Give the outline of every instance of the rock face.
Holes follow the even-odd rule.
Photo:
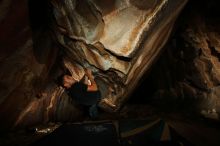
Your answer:
[[[62,62],[65,67],[75,72],[74,66],[81,66],[78,68],[91,68],[95,76],[103,98],[99,105],[105,110],[110,112],[117,111],[133,91],[139,82],[144,73],[148,71],[154,61],[160,53],[169,36],[176,18],[188,0],[146,0],[142,1],[126,0],[110,0],[106,1],[90,0],[68,0],[64,1],[52,0],[48,2],[43,0],[22,0],[19,3],[13,0],[2,0],[0,7],[0,45],[1,49],[0,58],[1,63],[0,67],[1,71],[0,76],[0,107],[0,117],[5,120],[1,122],[1,130],[22,126],[23,127],[51,121],[71,121],[80,117],[82,112],[67,95],[63,93],[64,89],[57,84],[55,80],[62,72],[60,68]],[[60,59],[60,53],[64,59]],[[49,21],[54,18],[54,21]],[[82,69],[79,76],[83,71]]]
[[[54,28],[58,42],[62,45],[68,58],[74,65],[76,63],[84,68],[91,68],[95,74],[103,99],[99,105],[104,109],[110,111],[117,111],[134,89],[143,75],[150,67],[161,51],[168,38],[175,20],[181,10],[187,1],[183,0],[178,1],[172,0],[146,0],[142,1],[122,0],[111,0],[107,1],[89,0],[91,1],[84,0],[80,1],[74,0],[68,0],[64,1],[56,0],[52,0],[53,7],[53,11],[56,21]]]
[[[168,102],[167,105],[170,105],[175,102],[174,106],[179,106],[183,105],[187,108],[202,114],[207,117],[215,119],[219,119],[220,108],[219,97],[220,66],[219,57],[220,30],[219,29],[219,11],[214,1],[210,2],[204,1],[203,5],[196,7],[196,3],[191,2],[180,17],[179,22],[179,26],[175,33],[165,47],[166,50],[153,68],[151,74],[149,75],[152,80],[150,84],[154,84],[155,88],[155,100],[159,100],[164,102]]]
[[[174,104],[189,101],[196,104],[190,105],[207,117],[218,118],[219,109],[219,93],[220,69],[219,58],[220,48],[219,21],[214,21],[204,18],[205,14],[201,14],[191,11],[194,15],[186,14],[178,25],[180,27],[167,44],[175,20],[188,0],[77,0],[51,0],[50,4],[42,0],[22,0],[18,2],[14,0],[1,0],[0,5],[0,63],[0,115],[1,121],[0,130],[22,126],[29,126],[38,123],[46,123],[50,121],[71,121],[79,118],[82,113],[79,107],[64,93],[64,89],[55,82],[58,76],[62,73],[61,64],[71,72],[78,72],[73,76],[77,79],[84,74],[84,68],[92,69],[103,98],[99,105],[105,110],[112,112],[117,111],[128,98],[141,81],[146,72],[152,69],[149,75],[156,89],[154,99],[159,102],[171,100]],[[151,92],[146,89],[146,93]],[[157,63],[152,65],[158,59]]]
[[[50,73],[53,65],[56,59],[58,49],[52,42],[45,20],[45,16],[47,10],[42,7],[46,6],[44,1],[31,1],[23,0],[19,1],[13,0],[2,0],[0,3],[0,67],[0,77],[0,120],[1,118],[0,130],[5,130],[11,128],[30,125],[47,122],[52,120],[63,121],[69,120],[73,117],[80,115],[80,111],[78,111],[72,106],[70,98],[63,98],[67,95],[60,96],[63,90],[52,82],[53,80]],[[39,13],[39,9],[43,10]],[[29,16],[31,16],[31,20],[30,22]]]

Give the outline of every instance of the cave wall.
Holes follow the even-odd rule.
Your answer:
[[[153,97],[155,101],[161,105],[165,104],[176,109],[182,109],[201,114],[206,117],[219,120],[220,104],[219,96],[220,90],[219,86],[220,76],[219,47],[220,33],[219,29],[220,19],[219,15],[218,2],[213,0],[214,1],[202,1],[202,4],[198,5],[197,1],[190,1],[178,19],[175,30],[171,38],[165,47],[165,50],[158,61],[153,67],[148,79],[150,85],[153,86],[149,92]]]
[[[48,25],[48,8],[47,1],[27,0],[15,1],[17,0],[2,0],[0,3],[0,60],[0,106],[0,120],[1,118],[0,130],[8,130],[12,128],[30,126],[39,123],[45,123],[49,121],[49,119],[55,121],[58,119],[61,121],[70,120],[80,114],[80,111],[75,113],[75,109],[72,105],[70,100],[65,94],[61,96],[63,89],[60,89],[53,81],[52,73],[54,74],[53,65],[56,60],[58,52],[58,47],[53,43]]]
[[[2,0],[0,7],[0,63],[0,71],[0,112],[1,122],[0,129],[3,130],[21,126],[23,127],[33,125],[39,123],[46,123],[50,121],[71,121],[75,120],[81,116],[81,111],[66,94],[63,94],[63,88],[59,87],[54,81],[57,70],[56,66],[60,61],[58,57],[60,45],[53,41],[51,36],[55,36],[50,29],[50,22],[46,21],[51,18],[47,13],[50,9],[47,1],[28,0],[23,0],[18,2],[14,0]],[[164,50],[156,63],[152,67],[151,73],[145,75],[152,79],[147,84],[154,87],[153,92],[145,89],[145,99],[152,95],[155,102],[176,106],[183,105],[187,108],[212,118],[218,119],[219,107],[219,96],[220,92],[219,85],[219,38],[219,14],[215,1],[211,1],[204,1],[202,7],[195,2],[190,1],[184,11],[180,16],[176,24],[176,28],[171,38],[164,48]],[[107,74],[104,72],[108,76],[114,76],[115,74],[111,72]],[[135,79],[134,73],[131,77]]]
[[[126,101],[139,83],[144,73],[149,70],[151,66],[158,57],[169,37],[176,19],[188,0],[143,0],[138,0],[134,2],[133,0],[113,0],[107,1],[89,0],[68,0],[64,1],[56,0],[52,0],[53,14],[55,18],[55,21],[53,26],[57,41],[62,47],[65,53],[65,57],[72,66],[81,66],[80,68],[90,68],[94,74],[95,78],[100,89],[102,98],[98,105],[107,112],[117,112]],[[71,76],[77,76],[74,71]],[[67,69],[72,70],[70,66]],[[147,7],[142,7],[143,5]]]

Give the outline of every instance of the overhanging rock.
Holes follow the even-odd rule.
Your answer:
[[[66,53],[66,56],[73,64],[76,63],[85,68],[90,67],[94,73],[103,98],[99,105],[104,109],[110,111],[117,111],[126,100],[135,88],[145,72],[148,71],[152,64],[158,56],[169,37],[171,31],[176,18],[188,0],[110,0],[106,1],[96,0],[67,0],[63,1],[59,0],[52,0],[53,8],[53,12],[56,19],[56,23],[54,26],[54,30],[58,41],[63,47]]]

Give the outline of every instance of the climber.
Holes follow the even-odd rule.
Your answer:
[[[80,81],[78,81],[71,76],[69,75],[64,75],[63,78],[63,84],[64,88],[66,88],[68,93],[74,100],[80,104],[86,106],[84,107],[89,108],[88,110],[90,117],[94,118],[97,117],[98,111],[97,104],[101,97],[100,90],[99,92],[98,87],[94,79],[94,77],[91,70],[90,69],[86,69],[85,72],[85,74]]]

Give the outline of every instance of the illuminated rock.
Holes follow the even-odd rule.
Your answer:
[[[57,37],[58,42],[65,48],[66,55],[74,62],[77,62],[85,68],[92,68],[97,79],[99,79],[99,85],[101,89],[106,89],[101,91],[103,99],[100,103],[100,106],[104,109],[110,111],[115,111],[120,108],[121,104],[126,100],[135,88],[145,72],[149,70],[152,64],[159,55],[164,45],[168,39],[176,18],[188,0],[143,0],[110,0],[106,1],[92,0],[67,0],[63,1],[57,0],[52,0],[54,16],[55,16],[57,25],[54,26],[54,31]]]

